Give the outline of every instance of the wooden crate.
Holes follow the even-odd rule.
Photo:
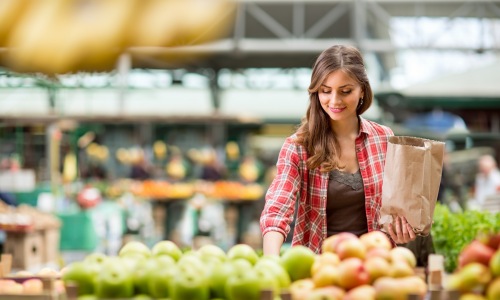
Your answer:
[[[44,245],[42,233],[41,231],[33,231],[29,232],[7,232],[6,239],[4,245],[4,253],[12,255],[12,268],[17,269],[25,270],[42,265],[44,262],[43,254],[44,250]]]

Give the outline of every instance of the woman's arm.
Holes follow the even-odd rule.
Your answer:
[[[263,254],[266,255],[274,255],[279,256],[281,247],[284,241],[284,237],[281,233],[274,231],[270,231],[263,235]]]

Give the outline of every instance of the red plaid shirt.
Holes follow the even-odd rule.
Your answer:
[[[307,169],[306,164],[308,156],[304,147],[294,142],[295,135],[287,138],[282,147],[277,162],[277,174],[266,194],[265,201],[265,206],[261,214],[260,223],[262,234],[272,231],[280,232],[286,237],[291,229],[289,224],[293,221],[296,200],[299,200],[294,231],[292,245],[300,244],[308,247],[318,254],[321,249],[321,245],[327,234],[326,215],[327,190],[328,186],[328,172],[324,173],[320,172],[319,168],[312,170]],[[365,206],[367,219],[368,231],[379,229],[378,222],[378,216],[381,203],[383,172],[388,139],[393,133],[391,129],[360,117],[360,132],[355,142],[358,161],[361,174],[364,182]]]

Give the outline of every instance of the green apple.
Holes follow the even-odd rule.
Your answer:
[[[279,262],[279,261],[268,259],[260,259],[254,267],[257,271],[261,270],[265,272],[273,274],[279,284],[279,287],[282,289],[288,288],[291,284],[291,280],[289,274]]]
[[[259,257],[254,249],[250,246],[246,244],[237,244],[230,248],[227,253],[227,257],[232,260],[241,258],[247,260],[253,265],[259,260]]]
[[[149,271],[148,282],[149,294],[155,298],[167,298],[171,297],[171,291],[170,284],[174,279],[180,272],[179,268],[174,264],[167,267],[159,265]]]
[[[151,256],[151,251],[144,243],[137,241],[131,241],[127,243],[118,251],[118,256],[122,257],[127,256],[142,256],[146,258]]]
[[[259,291],[266,290],[271,290],[273,291],[273,295],[279,295],[281,290],[281,287],[277,277],[276,278],[275,274],[264,268],[253,268],[256,272],[259,279]]]
[[[300,279],[311,278],[311,268],[314,262],[316,254],[313,251],[306,247],[301,245],[297,245],[289,248],[285,251],[281,257],[281,264],[290,276],[292,282]]]
[[[260,279],[256,270],[251,268],[245,271],[239,270],[234,275],[227,279],[226,283],[225,288],[226,297],[230,300],[260,300],[261,287],[262,285]]]
[[[136,269],[132,273],[132,277],[134,285],[134,289],[136,294],[149,294],[149,286],[150,274],[155,271],[158,267],[157,261],[152,257],[147,259],[142,263],[137,265]]]
[[[177,274],[170,283],[170,300],[184,300],[188,299],[193,300],[208,300],[210,297],[210,293],[209,282],[208,278],[207,273],[200,273],[196,268],[190,269],[186,268]]]
[[[78,261],[72,263],[65,267],[64,271],[62,275],[62,279],[65,284],[76,284],[78,287],[78,295],[86,295],[94,293],[94,285],[95,275],[96,275],[94,266],[83,261]]]
[[[206,244],[208,245],[204,245],[201,247],[196,251],[202,260],[206,262],[209,261],[214,260],[225,261],[227,258],[226,253],[219,247],[215,245],[211,244]]]
[[[210,270],[209,279],[209,286],[212,298],[220,298],[225,299],[226,297],[225,289],[225,285],[228,279],[233,276],[236,272],[235,266],[233,261],[226,261],[217,266],[215,266]],[[242,260],[244,261],[249,264],[246,260]]]
[[[152,247],[151,252],[153,256],[159,256],[166,255],[170,256],[176,261],[178,261],[183,254],[179,247],[173,242],[168,240],[164,240],[158,242]]]
[[[205,264],[198,254],[194,252],[186,254],[185,254],[181,257],[177,263],[182,272],[183,271],[187,269],[193,269],[193,268],[200,271],[201,272],[207,272]]]
[[[134,288],[133,277],[129,267],[124,264],[122,259],[118,257],[109,257],[103,264],[101,271],[96,278],[95,293],[99,298],[128,298],[133,296],[134,292]]]
[[[83,261],[86,263],[88,263],[102,265],[104,262],[108,257],[106,254],[97,252],[95,252],[86,256]]]

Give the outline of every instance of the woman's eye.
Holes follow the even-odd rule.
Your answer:
[[[321,93],[329,93],[332,91],[328,90],[322,90]]]
[[[344,94],[348,94],[352,91],[350,90],[343,90],[342,93]]]

